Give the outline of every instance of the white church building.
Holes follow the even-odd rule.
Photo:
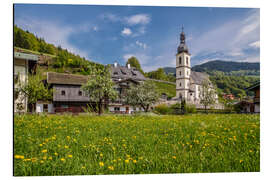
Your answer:
[[[185,40],[185,34],[183,31],[183,27],[180,36],[180,44],[177,49],[176,60],[176,95],[175,99],[176,99],[180,100],[185,99],[187,103],[191,104],[195,104],[199,109],[200,103],[200,91],[202,83],[206,80],[210,83],[209,77],[206,73],[196,72],[191,70],[191,54],[190,54],[187,46]],[[217,93],[215,96],[216,100],[218,99]]]

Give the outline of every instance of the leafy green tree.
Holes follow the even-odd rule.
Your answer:
[[[36,75],[32,74],[29,74],[27,80],[27,82],[19,82],[18,86],[18,90],[21,95],[25,98],[27,98],[28,103],[32,106],[31,112],[34,112],[34,104],[39,100],[51,100],[53,95],[53,89],[49,89],[48,86],[44,85],[43,81],[41,81],[45,78],[43,78],[41,73],[39,72],[38,71]]]
[[[155,71],[153,71],[146,73],[146,76],[152,79],[162,80],[167,81],[169,79],[165,73],[163,68],[159,68]]]
[[[134,107],[139,106],[143,108],[145,112],[148,112],[151,105],[152,105],[157,102],[160,96],[156,89],[155,85],[150,81],[143,81],[145,82],[138,84],[140,85],[134,85],[129,88],[126,92],[126,96],[124,98],[126,103],[131,105]]]
[[[206,113],[206,111],[208,106],[213,105],[215,102],[215,91],[212,86],[210,82],[206,80],[204,80],[200,89],[200,102],[204,107]]]
[[[114,90],[113,85],[114,87],[114,82],[112,81],[108,66],[99,66],[101,67],[94,66],[90,66],[90,74],[87,83],[82,86],[82,90],[89,96],[90,100],[96,102],[98,111],[98,114],[101,115],[103,111],[103,104],[107,103],[108,100],[114,100],[117,96],[117,92]]]
[[[143,70],[142,69],[138,59],[136,57],[132,56],[133,57],[130,57],[126,63],[127,64],[125,65],[130,64],[131,67],[134,67],[143,74],[144,74]]]

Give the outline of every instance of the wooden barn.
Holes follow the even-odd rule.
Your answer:
[[[87,105],[90,104],[89,98],[85,94],[81,89],[82,84],[86,83],[87,81],[87,76],[70,74],[50,72],[47,72],[47,84],[48,82],[50,88],[53,88],[53,98],[52,102],[37,102],[36,105],[36,111],[39,112],[57,113],[66,112],[70,112],[75,113],[84,112],[83,108],[87,108]]]

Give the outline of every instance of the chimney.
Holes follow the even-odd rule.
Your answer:
[[[117,62],[115,60],[114,65],[114,67],[117,67]]]
[[[130,64],[128,62],[127,67],[129,70],[130,68]]]

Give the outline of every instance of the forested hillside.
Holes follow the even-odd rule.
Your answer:
[[[210,61],[200,65],[193,66],[192,69],[194,71],[201,72],[205,72],[209,73],[217,71],[220,71],[225,73],[225,75],[259,75],[260,73],[260,65],[258,62],[254,63],[244,62],[223,61],[219,60],[214,60],[216,61]]]
[[[30,50],[31,53],[35,53],[38,52],[41,54],[45,54],[52,55],[50,63],[46,64],[48,65],[47,69],[51,71],[62,72],[68,72],[78,74],[85,74],[85,75],[89,74],[89,65],[97,64],[98,65],[102,65],[89,61],[84,58],[70,52],[66,49],[64,49],[60,46],[56,47],[52,44],[47,43],[43,38],[40,38],[36,36],[28,31],[25,31],[15,25],[14,28],[14,46],[17,47],[25,49]]]

